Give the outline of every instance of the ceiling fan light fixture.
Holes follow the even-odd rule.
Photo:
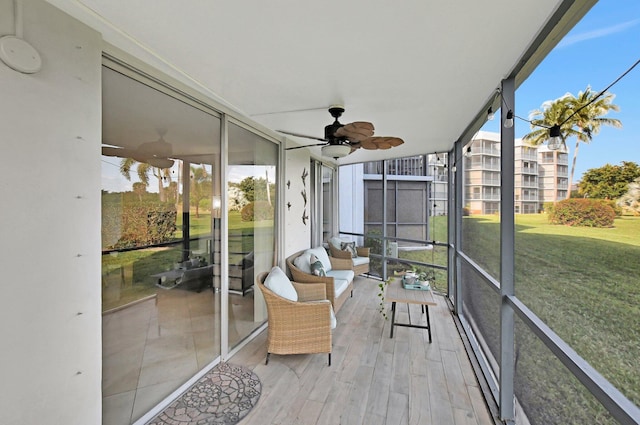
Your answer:
[[[322,152],[322,155],[336,159],[344,157],[348,155],[351,151],[351,146],[346,144],[329,144],[321,148]]]
[[[174,161],[170,159],[153,157],[154,158],[149,158],[142,162],[145,162],[151,165],[151,166],[163,169],[170,168],[174,165]]]

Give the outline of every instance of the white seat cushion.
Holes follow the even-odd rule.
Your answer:
[[[322,263],[326,273],[328,273],[331,269],[331,262],[329,258],[328,254],[324,247],[320,246],[320,247],[311,248],[305,251],[306,254],[314,254]]]
[[[335,329],[337,325],[337,321],[333,308],[333,306],[330,306],[330,323],[331,329]],[[328,300],[323,300],[318,302],[323,302],[330,303],[330,301]]]
[[[333,308],[333,306],[331,306],[330,309],[330,317],[331,329],[335,329],[337,326],[337,321]]]
[[[360,266],[358,265],[368,264],[370,261],[369,257],[354,257],[352,259],[354,266]]]
[[[336,293],[333,295],[337,298],[346,290],[348,286],[350,281],[348,281],[344,279],[335,279],[334,277],[334,292]]]
[[[354,271],[352,270],[337,270],[335,269],[328,272],[327,271],[327,276],[330,276],[335,278],[336,279],[340,279],[345,280],[349,282],[352,282],[355,276]]]
[[[275,266],[271,270],[267,276],[264,283],[265,286],[276,294],[291,301],[298,302],[298,295],[292,283],[283,271],[279,267]]]

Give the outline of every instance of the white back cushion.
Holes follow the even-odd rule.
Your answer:
[[[275,266],[271,270],[265,280],[264,285],[276,294],[291,301],[298,301],[298,296],[292,283],[286,275],[279,267]]]
[[[334,247],[340,250],[341,248],[341,243],[346,241],[342,239],[343,238],[333,236],[335,237],[333,237],[329,239],[329,243]]]
[[[305,253],[312,254],[314,254],[322,263],[325,270],[325,272],[329,272],[331,269],[331,263],[328,255],[327,252],[324,247],[320,246],[321,247],[317,247],[306,250]]]
[[[310,258],[311,254],[305,252],[295,258],[293,262],[295,266],[303,272],[308,274],[312,274],[310,263]]]

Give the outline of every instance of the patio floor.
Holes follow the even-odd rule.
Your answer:
[[[354,297],[347,300],[337,316],[338,325],[333,334],[332,366],[327,367],[327,356],[323,354],[282,356],[272,355],[268,365],[264,364],[266,353],[266,330],[228,361],[247,366],[260,377],[262,384],[262,395],[257,405],[241,423],[245,425],[284,424],[394,424],[421,424],[492,425],[496,423],[489,412],[445,299],[439,295],[435,297],[439,305],[430,308],[433,342],[429,345],[427,332],[421,329],[396,327],[393,340],[389,336],[390,318],[386,321],[378,311],[378,281],[358,276],[354,283]],[[411,306],[411,321],[427,323],[418,306]],[[407,322],[407,305],[398,305],[397,320]]]

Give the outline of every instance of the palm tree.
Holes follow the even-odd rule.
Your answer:
[[[158,185],[160,201],[165,203],[166,197],[163,182],[164,180],[171,181],[171,176],[170,169],[167,168],[163,169],[151,166],[150,164],[143,162],[139,162],[136,168],[137,176],[146,188],[149,184],[149,175],[150,173],[158,179]],[[122,158],[120,165],[120,172],[127,180],[131,180],[130,172],[133,167],[137,162],[134,158]]]
[[[602,125],[610,125],[617,128],[622,126],[620,120],[602,117],[611,110],[618,111],[619,107],[612,103],[615,95],[606,92],[601,94],[594,93],[588,85],[584,92],[579,92],[577,98],[569,93],[553,101],[543,102],[542,109],[533,111],[529,116],[532,131],[522,138],[535,146],[543,144],[549,137],[549,128],[556,125],[560,125],[560,136],[565,147],[566,140],[572,137],[576,137],[576,143],[573,155],[572,164],[568,185],[567,198],[571,195],[570,189],[573,182],[580,142],[589,143],[594,135],[598,134]]]
[[[621,128],[622,124],[619,119],[607,118],[602,117],[610,111],[619,111],[619,106],[612,103],[615,95],[606,92],[599,96],[591,90],[589,85],[584,92],[579,92],[577,97],[570,100],[570,107],[574,110],[574,114],[571,119],[578,130],[578,134],[573,155],[571,171],[569,181],[569,187],[571,187],[573,181],[580,142],[588,143],[592,140],[593,136],[598,134],[602,125],[608,125],[617,128]]]
[[[211,196],[212,187],[211,183],[212,181],[212,177],[207,171],[204,165],[200,167],[191,166],[191,179],[190,192],[193,204],[195,204],[196,212],[195,210],[196,218],[199,218],[199,205],[201,200]]]

